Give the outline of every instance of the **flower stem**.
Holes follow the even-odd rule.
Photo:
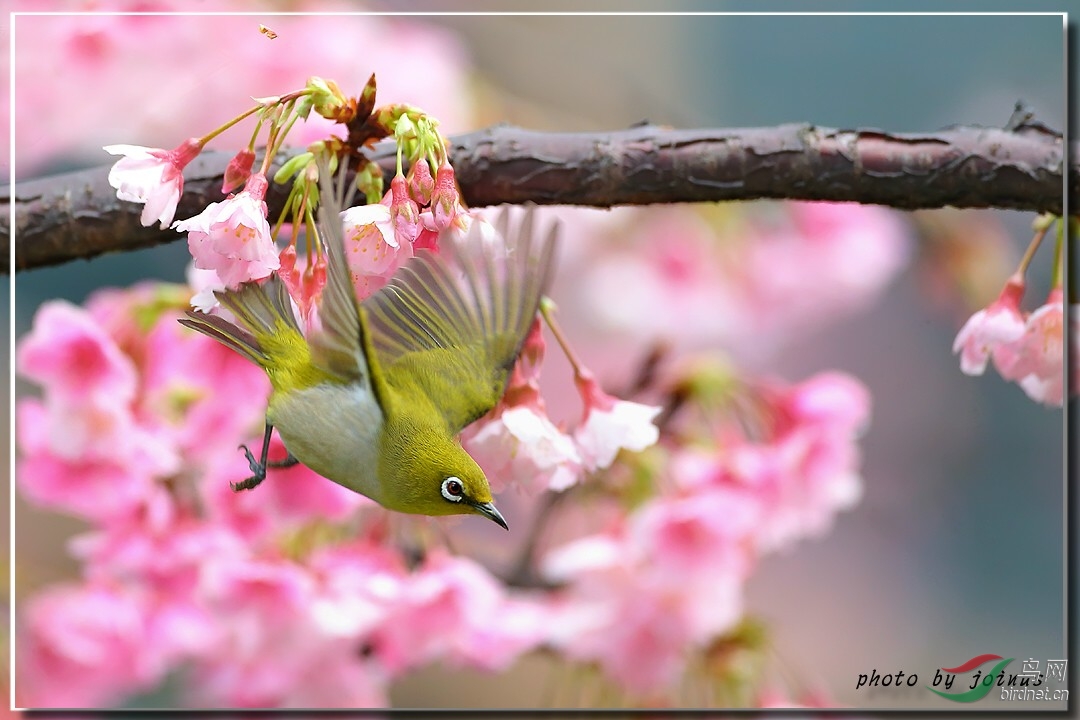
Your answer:
[[[1052,288],[1059,288],[1063,285],[1064,279],[1064,265],[1063,258],[1064,248],[1065,226],[1065,222],[1059,222],[1056,235],[1055,250],[1051,276],[1052,280]]]
[[[204,145],[211,140],[245,119],[256,112],[260,111],[264,106],[260,105],[256,105],[241,114],[215,129],[200,138],[200,144]]]
[[[1016,270],[1012,277],[1022,283],[1028,267],[1035,253],[1041,244],[1045,236],[1056,219],[1049,214],[1038,217],[1034,225],[1036,231],[1033,238],[1020,261]]]
[[[260,116],[257,121],[251,137],[249,141],[248,148],[253,151],[254,151],[257,138],[261,130],[265,117]]]
[[[583,374],[582,366],[576,355],[570,347],[568,342],[554,316],[554,312],[556,308],[555,303],[545,296],[541,300],[539,309],[542,316],[570,363],[576,378],[581,378]]]
[[[268,139],[267,147],[264,156],[262,164],[261,173],[266,175],[274,157],[276,156],[288,133],[297,119],[297,115],[291,113],[295,105],[295,100],[290,100],[283,105],[282,114],[290,118],[284,126],[276,121],[272,124]]]

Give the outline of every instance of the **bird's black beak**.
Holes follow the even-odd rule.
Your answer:
[[[479,513],[489,518],[505,529],[509,530],[507,523],[499,511],[492,502],[480,503],[473,504]]]

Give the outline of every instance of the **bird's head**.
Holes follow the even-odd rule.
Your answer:
[[[495,506],[488,481],[478,464],[451,438],[433,429],[421,431],[417,428],[408,427],[399,429],[391,428],[384,435],[384,446],[380,458],[380,481],[383,493],[380,503],[391,509],[409,513],[428,515],[476,514],[486,517],[508,530],[506,522]]]

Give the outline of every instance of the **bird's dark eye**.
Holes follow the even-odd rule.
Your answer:
[[[451,476],[445,479],[442,483],[441,488],[441,492],[444,498],[452,502],[459,502],[463,499],[464,491],[463,485],[459,478]]]

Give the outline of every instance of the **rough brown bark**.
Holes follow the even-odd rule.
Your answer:
[[[598,206],[775,198],[880,204],[902,209],[953,207],[1014,209],[1061,214],[1066,187],[1062,136],[1038,123],[1023,122],[1008,128],[956,127],[928,134],[897,134],[874,130],[839,130],[803,124],[765,128],[676,130],[647,125],[609,133],[540,133],[506,125],[452,138],[451,156],[465,200],[472,206],[526,202]],[[108,166],[30,181],[3,190],[0,201],[14,205],[16,271],[168,242],[179,237],[177,233],[139,225],[140,205],[119,201],[107,181]],[[185,187],[176,218],[188,218],[221,197],[220,184],[230,154],[207,152],[185,169]],[[10,273],[8,213],[0,219],[0,270]],[[391,144],[382,142],[371,155],[387,173],[393,173],[394,153]],[[281,211],[285,188],[272,185],[268,203],[272,219]],[[1074,161],[1069,168],[1067,184],[1070,193],[1080,188],[1080,171]]]

